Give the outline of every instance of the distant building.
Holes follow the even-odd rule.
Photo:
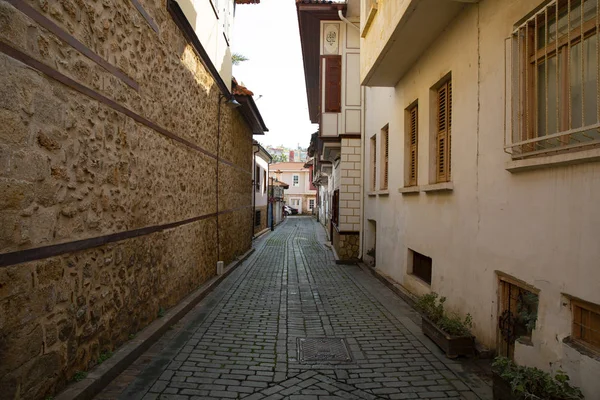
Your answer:
[[[269,168],[272,158],[268,151],[255,140],[253,144],[253,162],[254,166],[253,171],[253,228],[254,236],[269,228],[270,216],[268,185],[268,174]]]
[[[285,190],[284,199],[286,204],[297,209],[300,214],[311,214],[316,206],[316,189],[312,183],[312,179],[309,169],[304,166],[304,162],[285,162],[281,163],[275,163],[271,165],[270,172],[270,176],[289,185],[289,189]]]

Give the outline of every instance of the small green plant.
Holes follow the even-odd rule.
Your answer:
[[[492,365],[493,371],[509,384],[513,393],[517,399],[548,400],[579,400],[584,398],[580,389],[572,386],[568,383],[569,379],[568,375],[559,370],[553,377],[548,373],[537,368],[531,367],[518,366],[510,359],[503,357],[497,357]]]
[[[73,381],[78,382],[82,381],[83,380],[87,377],[87,372],[83,371],[76,371],[72,378]]]
[[[129,335],[129,340],[131,340],[135,338],[136,336],[136,334],[132,333],[130,334]]]
[[[437,293],[430,293],[419,297],[416,303],[416,308],[426,316],[430,320],[441,329],[450,335],[455,336],[461,336],[470,335],[470,330],[472,326],[472,318],[469,313],[463,320],[457,313],[447,313],[444,309],[445,297],[439,297]]]
[[[112,357],[113,353],[109,351],[103,351],[99,356],[97,362],[98,364],[102,364],[105,361]]]
[[[159,317],[157,318],[162,318],[164,316],[165,312],[165,310],[161,307],[160,306],[157,316]]]

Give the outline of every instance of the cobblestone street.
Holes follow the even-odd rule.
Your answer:
[[[337,265],[330,249],[326,246],[324,229],[312,218],[293,217],[255,243],[256,251],[183,319],[152,349],[103,391],[96,399],[202,399],[225,398],[266,399],[431,399],[435,398],[470,399],[491,399],[491,390],[478,376],[465,370],[460,362],[449,360],[423,335],[414,321],[414,311],[383,284],[357,266]],[[336,338],[344,341],[318,341],[311,343],[310,338]]]

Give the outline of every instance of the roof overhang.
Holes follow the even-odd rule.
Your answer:
[[[320,42],[320,21],[325,20],[339,20],[338,10],[346,11],[346,3],[311,3],[310,0],[299,0],[296,4],[297,10],[304,67],[305,79],[309,112],[309,116],[312,123],[319,123],[319,100]]]
[[[255,140],[253,141],[254,153],[256,154],[258,153],[263,159],[269,163],[272,161],[272,157],[268,151],[259,143]]]
[[[235,99],[241,105],[238,109],[244,117],[250,126],[252,130],[253,134],[260,135],[264,135],[268,130],[256,105],[252,97],[245,95],[234,95]]]
[[[333,140],[323,141],[322,150],[322,158],[328,161],[334,162],[340,156],[341,150],[341,139],[339,140]]]
[[[371,66],[367,66],[367,71],[364,75],[361,84],[367,86],[394,87],[424,52],[440,35],[449,24],[460,12],[465,7],[465,3],[473,3],[477,0],[408,0],[394,30]],[[361,45],[369,45],[369,40],[382,41],[381,37],[371,31],[378,23],[377,19],[384,17],[380,15],[375,15],[373,23],[366,37],[366,43]]]

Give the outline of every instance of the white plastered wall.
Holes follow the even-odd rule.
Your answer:
[[[483,0],[477,5],[468,6],[398,83],[393,90],[392,109],[386,109],[387,89],[367,89],[366,154],[370,155],[368,138],[389,122],[390,159],[389,196],[366,196],[365,201],[365,220],[377,220],[377,267],[417,295],[433,290],[448,298],[447,307],[463,314],[470,313],[474,319],[473,330],[479,341],[495,348],[498,299],[498,281],[495,271],[503,271],[540,289],[537,327],[533,333],[533,346],[516,345],[515,357],[518,362],[547,369],[562,369],[570,374],[573,382],[584,389],[587,398],[595,398],[600,391],[600,363],[565,344],[562,340],[570,334],[571,312],[569,302],[562,292],[600,305],[600,246],[596,245],[600,234],[600,163],[591,163],[512,173],[505,169],[511,157],[503,151],[504,125],[504,39],[510,35],[514,24],[537,6],[539,1],[510,0],[502,2]],[[419,186],[430,184],[430,133],[433,95],[430,88],[451,72],[453,92],[452,143],[452,175],[453,191],[410,194],[397,193],[404,183],[404,109],[416,99],[419,103]],[[408,248],[433,258],[433,275],[431,287],[407,273]],[[368,171],[369,156],[363,170]],[[369,187],[369,173],[364,183]]]

